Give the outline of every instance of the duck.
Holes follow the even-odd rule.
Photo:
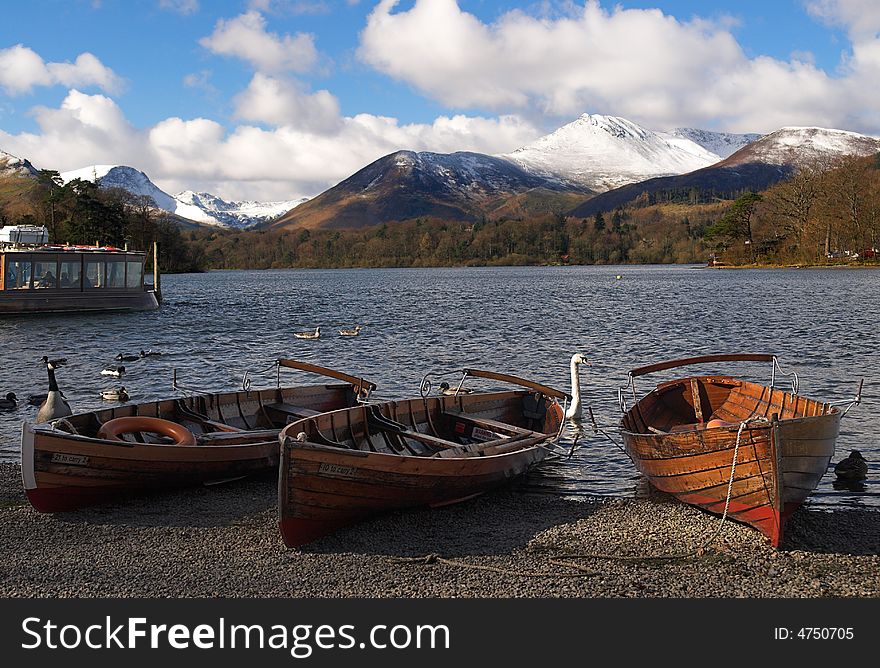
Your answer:
[[[298,332],[294,333],[294,337],[302,339],[316,339],[320,338],[320,327],[316,327],[314,332]]]
[[[581,353],[574,353],[570,360],[571,390],[572,401],[565,413],[565,419],[580,419],[582,413],[580,385],[580,366],[585,365],[589,366],[590,363],[585,355]]]
[[[163,355],[162,354],[161,352],[150,350],[146,351],[142,350],[140,352],[140,358],[159,356]]]
[[[359,324],[353,329],[342,329],[338,331],[341,336],[358,336],[362,328]]]
[[[43,356],[42,361],[46,366],[47,370],[49,388],[46,398],[40,406],[36,418],[36,422],[41,423],[72,415],[72,411],[70,406],[63,394],[58,387],[55,375],[55,369],[66,363],[66,359],[49,360],[47,356]]]
[[[40,394],[32,394],[27,397],[27,404],[34,406],[39,406],[45,401],[48,396],[47,392]]]
[[[14,392],[10,392],[6,394],[5,398],[0,398],[0,410],[14,410],[17,406],[17,397]]]
[[[835,473],[840,480],[853,481],[864,480],[867,476],[867,471],[868,467],[867,462],[861,454],[859,450],[852,450],[849,456],[843,459],[836,464],[834,468]]]
[[[458,388],[452,388],[448,382],[442,381],[438,388],[439,393],[448,396],[454,396],[462,394],[468,394],[473,393],[473,389],[464,387]]]
[[[109,401],[118,401],[122,402],[127,401],[131,398],[123,385],[119,387],[106,389],[101,391],[101,399]]]
[[[125,373],[125,366],[111,366],[106,368],[101,371],[101,375],[105,375],[117,377],[122,377]]]
[[[138,360],[143,356],[139,355],[129,355],[120,353],[114,358],[118,361],[134,361]]]

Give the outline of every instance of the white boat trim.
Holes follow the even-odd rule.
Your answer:
[[[25,490],[35,489],[37,486],[35,478],[34,461],[34,431],[30,423],[23,421],[22,426],[21,453],[21,470],[23,483]]]

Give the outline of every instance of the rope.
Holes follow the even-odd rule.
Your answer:
[[[721,519],[714,533],[695,549],[687,552],[653,555],[631,556],[601,554],[597,553],[577,554],[567,554],[555,555],[550,559],[594,558],[599,559],[625,561],[644,561],[674,559],[683,559],[702,556],[708,551],[708,547],[717,540],[720,535],[728,515],[730,501],[732,497],[732,489],[741,441],[742,432],[748,424],[756,422],[766,422],[766,418],[760,417],[753,417],[742,421],[739,425],[734,449],[723,514]],[[609,435],[604,434],[611,440]]]
[[[521,577],[540,578],[567,578],[599,575],[598,571],[593,571],[576,564],[565,563],[551,558],[547,561],[552,564],[573,568],[581,572],[575,574],[522,572],[509,569],[463,562],[443,558],[434,552],[421,557],[408,557],[390,558],[388,562],[413,565],[430,565],[438,563],[461,568],[485,571]]]

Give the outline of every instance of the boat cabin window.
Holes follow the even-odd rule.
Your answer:
[[[104,273],[104,266],[105,264],[103,260],[90,260],[85,260],[85,274],[83,284],[84,288],[95,288],[104,287],[105,282]]]
[[[12,259],[7,255],[4,282],[5,290],[16,290],[29,289],[31,281],[32,271],[32,263],[30,259]]]
[[[106,263],[106,287],[113,288],[121,288],[125,287],[125,262],[122,260],[108,260]]]
[[[38,257],[33,264],[34,288],[39,289],[56,288],[58,284],[58,274],[57,261],[55,257],[43,258],[45,257]]]
[[[80,289],[82,264],[80,259],[74,260],[63,260],[60,262],[59,277],[59,282],[58,287],[64,289]]]
[[[136,261],[127,261],[126,282],[126,288],[140,288],[143,283],[143,263]]]

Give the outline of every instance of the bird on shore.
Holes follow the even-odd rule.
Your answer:
[[[55,373],[56,369],[66,363],[66,359],[49,360],[47,356],[43,356],[41,361],[45,364],[47,369],[49,389],[45,401],[41,404],[35,421],[39,423],[46,422],[71,415],[72,411],[69,404],[57,384]]]
[[[115,358],[118,361],[136,361],[142,357],[139,355],[129,355],[121,353],[118,353]]]
[[[106,368],[101,371],[101,375],[105,375],[117,377],[122,377],[125,373],[125,366],[112,366]]]
[[[124,386],[106,389],[101,391],[101,399],[109,401],[119,401],[121,402],[128,401],[130,397],[127,392]]]
[[[358,336],[362,328],[359,324],[353,329],[342,329],[338,331],[341,336]]]
[[[10,392],[6,394],[5,398],[0,398],[0,410],[14,410],[17,406],[17,398],[14,392]]]
[[[835,473],[840,480],[853,481],[864,480],[867,476],[867,471],[868,467],[867,462],[858,450],[852,450],[849,456],[843,459],[836,464],[834,469]]]
[[[294,333],[294,337],[302,339],[316,339],[320,338],[320,326],[316,327],[314,332],[298,332]]]

